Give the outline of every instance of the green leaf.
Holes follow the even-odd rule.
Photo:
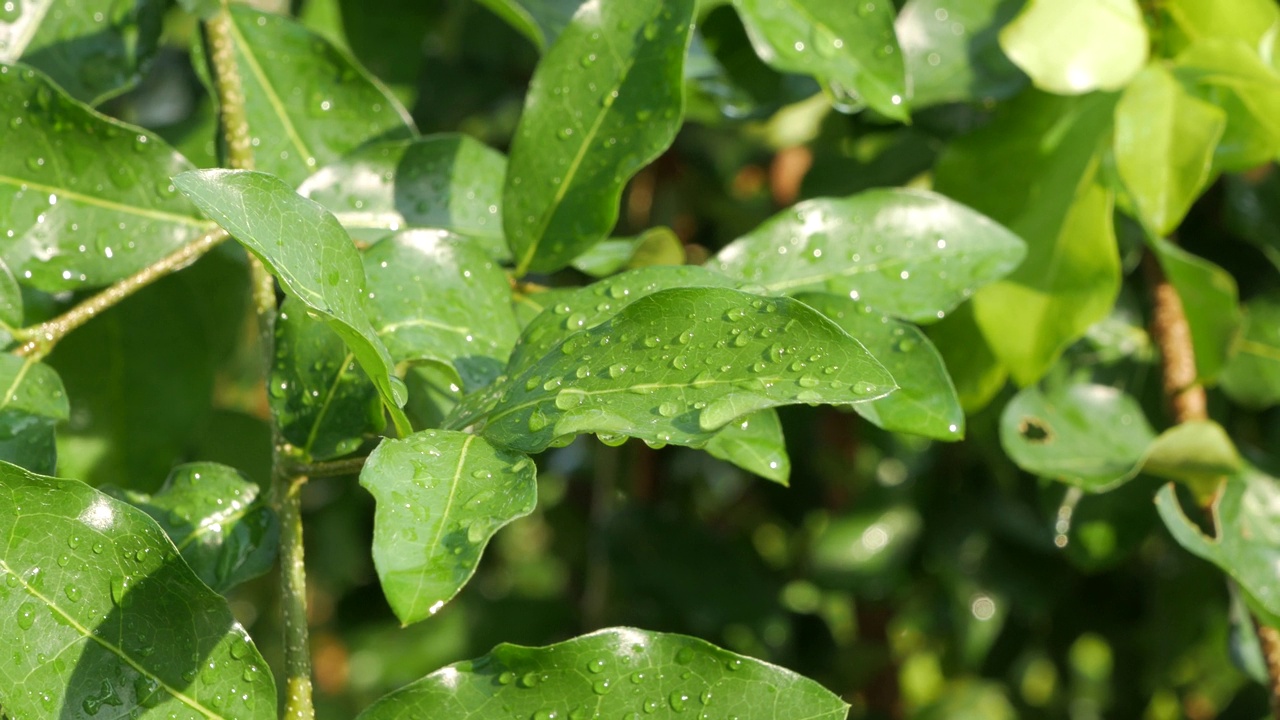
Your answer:
[[[111,493],[149,514],[174,543],[187,564],[206,585],[221,594],[247,580],[267,573],[275,559],[280,529],[276,516],[259,492],[259,487],[234,468],[210,462],[183,464],[173,469],[161,489],[153,495],[129,491]]]
[[[1161,433],[1149,446],[1142,467],[1143,472],[1187,484],[1199,497],[1208,499],[1217,491],[1219,482],[1224,477],[1236,474],[1243,469],[1243,462],[1234,445],[1222,427],[1212,420],[1182,422]]]
[[[1004,54],[998,45],[997,33],[1017,13],[1018,5],[1001,0],[970,0],[964,4],[944,0],[908,0],[899,14],[895,26],[912,82],[910,103],[915,108],[955,102],[991,102],[1009,97],[1026,86],[1026,77]]]
[[[1149,238],[1148,241],[1169,281],[1180,297],[1190,330],[1196,365],[1198,381],[1208,383],[1216,379],[1226,364],[1242,322],[1241,312],[1237,302],[1237,288],[1233,277],[1217,265],[1190,253],[1162,238]]]
[[[1156,496],[1157,511],[1176,541],[1190,552],[1216,565],[1234,580],[1269,613],[1280,615],[1280,487],[1275,479],[1249,467],[1228,478],[1211,510],[1217,530],[1217,537],[1208,537],[1183,513],[1172,484],[1164,486]]]
[[[406,625],[434,615],[471,577],[490,538],[500,527],[533,511],[536,500],[535,463],[524,455],[494,447],[478,436],[442,430],[426,430],[400,440],[385,440],[370,456],[360,475],[360,482],[377,500],[374,528],[373,557],[384,592],[399,620]]]
[[[909,558],[922,529],[923,521],[918,511],[909,505],[903,504],[857,512],[829,519],[819,525],[809,551],[808,563],[819,582],[828,587],[841,588],[864,587],[870,581],[902,568]]]
[[[1189,94],[1163,65],[1154,64],[1147,67],[1130,82],[1116,106],[1114,152],[1117,172],[1133,199],[1143,224],[1157,234],[1166,235],[1175,229],[1209,180],[1215,150],[1226,123],[1226,115],[1219,108]]]
[[[865,104],[889,118],[905,122],[909,118],[907,106],[908,92],[903,58],[894,29],[894,7],[890,2],[857,2],[855,13],[849,4],[835,0],[733,0],[758,56],[771,66],[781,71],[811,75],[828,87],[837,98],[851,104]]]
[[[1250,300],[1245,306],[1241,331],[1232,355],[1219,378],[1223,391],[1235,402],[1250,408],[1266,408],[1280,403],[1280,296],[1268,295]]]
[[[1030,0],[1015,19],[999,32],[1000,45],[1011,60],[1031,77],[1034,84],[1042,90],[1059,94],[1081,94],[1096,90],[1114,90],[1124,87],[1147,63],[1149,39],[1138,0]]]
[[[805,293],[796,298],[821,312],[864,345],[871,354],[878,359],[898,382],[900,388],[884,398],[853,406],[856,412],[879,427],[895,432],[906,432],[951,442],[964,437],[965,419],[964,412],[942,359],[927,337],[915,325],[887,317],[858,302],[839,296]]]
[[[301,184],[298,193],[323,205],[356,237],[374,240],[389,232],[411,228],[442,229],[477,239],[495,260],[509,257],[501,227],[501,197],[506,168],[506,157],[472,138],[456,134],[440,134],[411,140],[368,144],[318,171]]]
[[[49,652],[15,651],[0,670],[0,704],[11,717],[86,717],[96,715],[145,718],[190,717],[260,720],[276,717],[276,694],[271,672],[222,597],[207,588],[186,565],[160,527],[144,513],[73,480],[43,477],[0,463],[0,536],[8,538],[0,555],[0,646],[11,648],[45,647]]]
[[[447,666],[377,701],[360,715],[358,720],[386,720],[409,717],[429,717],[444,720],[478,720],[512,713],[519,717],[572,717],[581,713],[611,718],[637,716],[676,717],[678,713],[703,711],[741,720],[844,720],[849,706],[817,683],[785,669],[726,651],[692,637],[626,628],[610,628],[538,649],[502,643],[484,657]]]
[[[1177,57],[1174,63],[1174,73],[1192,94],[1218,107],[1226,113],[1226,124],[1216,151],[1215,168],[1227,171],[1245,170],[1271,160],[1280,152],[1280,73],[1263,62],[1244,41],[1207,38],[1193,43]]]
[[[15,331],[23,326],[24,320],[24,302],[21,289],[16,280],[4,261],[0,258],[0,342],[6,345],[12,342]]]
[[[169,177],[191,169],[192,165],[153,134],[105,117],[70,99],[43,75],[22,66],[0,66],[0,114],[8,119],[0,125],[0,147],[24,149],[0,153],[0,256],[21,283],[52,292],[106,285],[134,273],[214,227],[201,217],[191,202],[176,193]]]
[[[1016,267],[1025,254],[1024,244],[1008,230],[964,206],[932,192],[899,189],[877,189],[840,199],[807,200],[777,215],[721,250],[706,266],[734,278],[762,285],[772,292],[789,293],[818,289],[859,300],[882,312],[920,322],[937,321],[968,297],[976,288],[1003,277]]]
[[[942,358],[955,388],[961,406],[966,413],[973,414],[986,407],[1007,383],[1008,371],[995,356],[983,337],[974,317],[973,303],[964,303],[945,319],[926,328],[927,335]]]
[[[1108,386],[1088,384],[1073,384],[1043,392],[1037,387],[1025,387],[1006,406],[1000,418],[1000,442],[1008,456],[1023,470],[1078,487],[1088,492],[1104,492],[1125,483],[1138,472],[1148,447],[1156,437],[1137,401],[1127,394]]]
[[[10,65],[20,61],[49,74],[54,81],[76,99],[95,105],[133,85],[141,78],[143,67],[156,50],[166,4],[152,0],[117,2],[113,0],[13,0],[0,5],[0,64]]]
[[[529,270],[541,272],[559,269],[608,234],[616,222],[623,184],[671,144],[683,115],[683,62],[692,26],[694,0],[637,0],[623,3],[605,3],[576,15],[536,67],[512,145],[503,199],[503,223],[520,275]]]
[[[175,186],[259,258],[288,291],[329,322],[331,328],[342,338],[375,384],[400,433],[408,432],[409,425],[400,408],[406,400],[403,384],[394,374],[393,361],[371,324],[364,307],[365,277],[359,254],[338,222],[318,204],[300,197],[281,180],[265,173],[249,171],[205,170],[185,173],[174,178]]]
[[[392,95],[344,51],[290,18],[261,12],[241,3],[228,6],[236,64],[241,78],[247,120],[254,145],[253,150],[257,168],[276,175],[295,187],[319,168],[327,166],[367,141],[397,139],[415,134],[410,115]]]
[[[583,0],[479,0],[480,4],[485,6],[517,30],[529,38],[539,50],[544,52],[570,23],[576,11],[583,4]]]
[[[1227,7],[1214,0],[1169,0],[1157,8],[1172,21],[1174,27],[1161,28],[1167,43],[1175,39],[1190,43],[1201,38],[1233,39],[1243,41],[1258,57],[1269,60],[1273,66],[1280,58],[1277,54],[1277,42],[1280,37],[1280,10],[1272,0],[1235,0]]]
[[[324,319],[311,316],[305,304],[291,296],[282,304],[276,326],[276,349],[274,365],[268,385],[268,399],[282,436],[314,462],[346,456],[358,448],[366,435],[379,433],[385,428],[385,418],[376,388],[355,360],[355,354]]]
[[[571,262],[574,268],[594,277],[605,277],[624,270],[659,265],[667,266],[684,264],[687,260],[684,247],[678,236],[670,229],[663,226],[646,230],[634,238],[607,240],[595,245]]]
[[[1009,277],[978,291],[974,297],[975,318],[996,357],[1022,386],[1032,384],[1045,374],[1065,348],[1111,310],[1120,286],[1121,270],[1112,221],[1112,194],[1097,182],[1098,155],[1109,136],[1114,96],[1096,94],[1077,99],[1026,92],[1014,100],[987,126],[952,143],[936,166],[936,188],[1009,228],[1027,243],[1027,258]]]
[[[729,423],[709,440],[704,449],[712,456],[733,464],[747,471],[784,486],[788,486],[791,466],[779,417],[775,409],[765,409]]]
[[[500,374],[519,332],[510,303],[510,285],[504,272],[477,245],[439,231],[418,230],[399,233],[381,240],[363,253],[369,296],[367,306],[371,320],[395,362],[410,360],[434,360],[454,365],[468,392],[487,385]]]
[[[69,405],[60,377],[52,368],[31,358],[20,357],[10,354],[0,354],[0,434],[0,460],[17,465],[39,473],[52,473],[56,465],[55,426],[69,417]]]
[[[539,452],[560,437],[586,432],[627,435],[651,442],[700,446],[729,422],[761,409],[795,403],[851,404],[879,398],[895,388],[891,375],[858,343],[821,314],[790,298],[766,298],[723,288],[675,288],[656,292],[627,306],[607,322],[572,335],[535,362],[508,366],[510,378],[502,388],[499,400],[486,419],[484,435],[496,443],[527,452]]]

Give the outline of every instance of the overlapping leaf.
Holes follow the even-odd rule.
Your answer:
[[[385,595],[401,622],[408,625],[435,614],[470,578],[490,537],[502,526],[531,512],[536,502],[535,463],[522,454],[494,447],[477,435],[429,429],[399,440],[386,440],[369,456],[359,480],[377,499],[374,527],[373,557]]]
[[[633,238],[615,239],[602,241],[575,259],[572,264],[574,268],[594,277],[605,277],[624,270],[657,265],[683,265],[687,259],[683,245],[678,236],[667,227],[656,227],[648,230]]]
[[[0,357],[0,434],[0,460],[17,465],[39,473],[52,473],[56,465],[55,426],[69,417],[69,405],[60,377],[51,367],[28,358],[3,353]]]
[[[280,530],[278,520],[255,484],[249,481],[235,469],[215,462],[187,463],[173,469],[162,488],[152,495],[121,490],[118,496],[151,516],[176,546],[187,564],[206,585],[218,592],[224,592],[244,581],[268,572],[275,558]]]
[[[1231,357],[1224,369],[1220,378],[1223,390],[1236,402],[1249,407],[1263,408],[1280,403],[1280,297],[1265,295],[1249,301],[1245,307],[1243,325]]]
[[[1192,94],[1215,105],[1225,112],[1227,121],[1215,154],[1215,168],[1227,171],[1243,171],[1273,159],[1280,150],[1280,72],[1264,63],[1254,50],[1241,40],[1209,37],[1193,42],[1175,60],[1173,72]]]
[[[1007,230],[978,213],[937,194],[921,191],[895,189],[868,191],[848,198],[809,200],[779,214],[721,250],[706,266],[742,281],[759,284],[774,292],[789,293],[818,289],[859,300],[885,313],[918,321],[934,321],[944,316],[977,288],[1005,276],[1019,264],[1025,253],[1023,242]]]
[[[541,51],[545,51],[568,25],[578,8],[583,4],[583,0],[478,0],[483,4],[531,40]]]
[[[171,184],[170,177],[193,167],[155,135],[105,117],[70,99],[46,77],[26,67],[0,65],[0,114],[7,118],[0,128],[0,188],[0,256],[21,283],[52,292],[105,285],[132,274],[214,227]]]
[[[678,717],[680,713],[723,716],[749,720],[841,720],[847,716],[848,705],[815,682],[780,667],[728,652],[696,638],[625,628],[611,628],[541,648],[501,644],[484,657],[447,666],[379,700],[359,716],[359,720],[385,720],[408,717],[429,717],[453,720],[478,720],[512,713],[522,717],[572,718],[576,716],[623,717]]]
[[[276,717],[276,695],[271,672],[222,598],[206,587],[186,565],[168,538],[150,517],[79,482],[34,475],[12,465],[0,464],[0,536],[7,538],[0,557],[0,644],[16,650],[0,668],[0,704],[13,717],[84,717],[97,715],[140,718],[191,717],[260,720]]]
[[[775,409],[765,409],[731,422],[709,439],[704,448],[708,454],[731,463],[747,471],[785,486],[789,484],[791,465],[787,452],[781,422]]]
[[[891,375],[857,342],[820,313],[790,298],[766,298],[724,288],[674,288],[653,293],[631,304],[604,323],[570,336],[538,360],[508,367],[509,380],[493,392],[497,399],[485,418],[484,435],[495,443],[528,452],[538,452],[560,437],[587,432],[628,435],[651,442],[701,446],[729,422],[765,408],[794,403],[852,404],[879,398],[896,388]]]
[[[1058,94],[1079,94],[1097,90],[1113,90],[1121,88],[1142,69],[1147,60],[1149,39],[1138,0],[1030,0],[1014,20],[999,32],[1000,45],[1013,62],[1029,75],[1038,88]]]
[[[632,2],[592,4],[576,15],[538,64],[512,144],[503,200],[503,224],[519,273],[559,269],[608,234],[616,222],[622,187],[635,173],[669,146],[683,118],[683,65],[693,21],[693,0],[636,0]]]
[[[403,383],[394,374],[393,361],[372,326],[364,308],[365,277],[358,252],[343,229],[330,214],[314,202],[301,198],[280,179],[256,171],[209,170],[189,172],[173,179],[178,188],[264,262],[286,290],[328,321],[332,329],[342,338],[372,380],[401,432],[406,432],[409,426],[400,408],[406,400]]]
[[[895,26],[911,79],[911,106],[918,107],[959,101],[989,101],[1007,98],[1026,85],[1026,76],[1005,57],[997,42],[997,31],[1010,21],[1018,7],[1003,0],[970,0],[964,3],[956,3],[945,0],[909,0],[899,13]]]
[[[1227,362],[1242,321],[1237,301],[1237,290],[1234,278],[1220,267],[1161,238],[1151,238],[1149,242],[1166,276],[1179,295],[1190,329],[1198,380],[1205,383],[1214,381]]]
[[[964,303],[945,319],[927,327],[927,334],[943,360],[956,391],[962,408],[969,414],[975,413],[988,405],[1005,385],[1008,379],[1008,371],[998,360],[984,339],[974,317],[972,303]]]

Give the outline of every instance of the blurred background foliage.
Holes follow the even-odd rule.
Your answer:
[[[1143,476],[1113,492],[1084,496],[1016,469],[999,445],[999,411],[1015,393],[1003,380],[957,371],[981,345],[948,354],[974,332],[963,310],[928,331],[944,350],[970,415],[966,441],[949,445],[889,433],[831,407],[782,411],[793,469],[790,489],[768,483],[695,450],[630,443],[610,449],[587,437],[540,457],[538,510],[499,533],[470,585],[434,619],[401,630],[384,601],[369,555],[373,500],[350,476],[314,480],[304,497],[318,709],[321,717],[350,717],[376,697],[447,663],[483,654],[499,641],[539,645],[612,624],[691,634],[811,676],[853,704],[851,718],[1146,718],[1259,718],[1267,712],[1266,691],[1243,670],[1253,651],[1237,630],[1244,611],[1211,565],[1179,549],[1158,521],[1151,499],[1159,483]],[[780,74],[758,60],[731,5],[703,1],[687,89],[689,119],[670,151],[633,179],[624,195],[618,237],[665,225],[695,263],[795,201],[883,186],[930,186],[933,165],[949,142],[987,127],[1008,101],[1038,93],[1001,52],[994,35],[1021,7],[1015,0],[898,2],[898,29],[916,84],[912,124],[893,123],[870,111],[841,115],[811,78]],[[246,318],[243,251],[230,243],[75,332],[50,358],[73,400],[71,419],[59,436],[60,475],[151,492],[179,460],[223,461],[266,483],[271,444],[251,318]],[[460,131],[505,151],[518,118],[539,48],[478,1],[304,0],[285,9],[350,52],[404,101],[422,133]],[[1280,179],[1268,165],[1217,181],[1195,204],[1179,232],[1182,246],[1230,271],[1244,301],[1275,293],[1280,254]],[[196,22],[176,7],[167,14],[159,50],[142,84],[105,104],[107,113],[155,130],[199,166],[215,165],[216,117],[189,59]],[[1119,387],[1138,399],[1154,425],[1166,426],[1156,356],[1146,332],[1143,282],[1130,274],[1113,313],[1070,349],[1049,378],[1085,378]],[[1280,411],[1229,404],[1213,389],[1210,406],[1251,461],[1274,473],[1280,465],[1263,451],[1280,443]],[[235,590],[232,605],[273,666],[280,658],[270,575]],[[28,315],[52,316],[72,298],[27,290]],[[1136,266],[1141,234],[1119,225],[1125,271]],[[569,269],[546,283],[580,283],[586,278]],[[936,38],[938,22],[957,39]]]

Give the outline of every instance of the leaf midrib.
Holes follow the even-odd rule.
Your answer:
[[[216,223],[190,216],[125,204],[84,194],[76,191],[6,175],[0,175],[0,183],[37,190],[43,193],[57,194],[60,199],[67,199],[109,210],[156,220],[186,225],[205,230],[215,227]]]
[[[268,79],[252,50],[251,46],[240,31],[237,23],[231,21],[228,25],[247,66],[261,86],[268,102],[279,119],[287,137],[294,146],[300,153],[300,159],[305,166],[307,159],[316,157],[310,151],[299,135],[274,88]]]
[[[465,465],[470,446],[477,436],[468,434],[463,441],[456,464],[455,471],[451,480],[449,494],[439,520],[435,534],[428,551],[433,555],[438,547],[453,506],[462,471]],[[418,606],[422,592],[428,573],[424,572],[417,573],[418,579],[410,606],[414,608]]]

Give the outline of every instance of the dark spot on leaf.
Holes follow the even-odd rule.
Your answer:
[[[1032,443],[1043,444],[1053,441],[1053,434],[1049,426],[1043,421],[1037,418],[1028,416],[1021,419],[1019,423],[1019,433],[1023,439]]]

